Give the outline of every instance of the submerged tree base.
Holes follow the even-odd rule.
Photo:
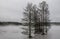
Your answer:
[[[29,36],[29,38],[32,38],[32,36]]]
[[[41,35],[48,35],[46,33],[42,33]]]

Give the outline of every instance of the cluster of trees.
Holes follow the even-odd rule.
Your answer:
[[[26,9],[25,7],[23,14],[24,12],[24,19],[22,19],[26,22],[24,23],[28,23],[29,27],[29,32],[30,30],[31,31],[31,27],[34,26],[35,28],[35,33],[40,31],[41,26],[44,26],[42,27],[49,25],[50,20],[49,19],[49,15],[48,4],[44,1],[40,3],[39,2],[39,7],[36,7],[38,6],[31,4],[33,3],[28,3]],[[31,33],[31,32],[30,32],[30,33]]]

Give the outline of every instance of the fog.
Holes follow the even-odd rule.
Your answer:
[[[37,5],[42,1],[46,1],[49,6],[50,18],[51,21],[56,22],[60,22],[60,7],[59,3],[60,5],[60,0],[0,0],[0,21],[16,21],[21,22],[21,18],[23,18],[23,10],[26,6],[29,1],[31,3],[32,1],[32,3]]]

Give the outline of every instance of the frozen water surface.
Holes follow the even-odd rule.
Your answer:
[[[29,36],[21,33],[22,32],[25,30],[21,28],[26,28],[26,27],[19,25],[7,25],[5,26],[0,26],[0,39],[30,39],[27,37]],[[60,25],[52,25],[50,30],[49,30],[47,35],[44,36],[40,35],[35,35],[35,37],[31,39],[59,39],[60,39]],[[46,37],[47,37],[48,38],[46,38]]]

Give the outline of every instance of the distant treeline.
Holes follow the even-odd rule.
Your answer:
[[[60,22],[39,22],[41,23],[37,23],[37,25],[39,24],[42,25],[40,24],[47,25],[52,25],[50,24],[56,25],[60,25]],[[27,26],[29,24],[27,23],[22,23],[22,25]],[[31,25],[34,25],[34,23],[31,23]]]
[[[60,25],[60,22],[50,22],[50,24]]]
[[[7,25],[11,24],[18,25],[22,25],[22,23],[16,22],[0,22],[0,25]]]
[[[30,24],[26,23],[22,23],[16,22],[0,22],[0,25],[10,25],[8,24],[20,25],[26,26]],[[47,22],[49,23],[45,22],[43,23],[45,24],[49,24],[47,23],[51,24],[60,25],[60,22]],[[41,25],[43,22],[40,22]],[[34,25],[32,22],[31,25]],[[38,24],[39,24],[39,23],[38,22]]]

